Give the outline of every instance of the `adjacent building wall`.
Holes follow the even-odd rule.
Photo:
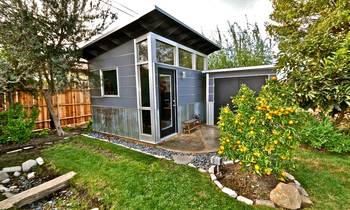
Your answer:
[[[212,72],[206,73],[207,75],[206,77],[208,81],[207,82],[208,87],[207,88],[208,93],[207,94],[207,105],[206,103],[207,109],[207,124],[210,125],[214,125],[214,106],[215,100],[214,102],[215,84],[215,79],[220,78],[224,78],[243,77],[262,76],[266,75],[268,76],[275,75],[274,70],[273,72],[273,67],[268,67],[264,68],[257,69],[241,70],[227,71],[219,72]]]
[[[91,97],[93,121],[93,128],[97,131],[109,133],[138,139],[139,135],[137,111],[137,99],[136,82],[135,69],[134,46],[133,40],[130,41],[107,52],[89,61],[89,69],[93,71],[97,76],[100,69],[114,69],[118,68],[119,96],[117,97],[101,96],[101,87],[97,86],[94,90],[91,91]]]

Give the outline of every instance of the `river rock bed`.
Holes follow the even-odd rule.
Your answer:
[[[88,136],[99,139],[107,141],[114,144],[121,145],[128,148],[138,150],[151,155],[156,156],[162,157],[170,160],[174,160],[173,156],[193,156],[193,158],[190,162],[190,164],[194,165],[195,167],[200,168],[206,170],[208,170],[210,166],[210,158],[216,153],[210,153],[192,154],[176,152],[171,151],[161,148],[157,148],[156,146],[133,142],[125,140],[113,135],[110,135],[97,132],[89,132]]]

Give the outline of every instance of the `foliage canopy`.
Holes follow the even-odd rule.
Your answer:
[[[211,54],[208,60],[208,65],[209,69],[217,69],[259,65],[268,64],[272,64],[273,55],[272,51],[273,43],[270,38],[263,38],[257,23],[253,24],[247,23],[246,27],[242,27],[236,22],[232,24],[229,21],[228,26],[228,33],[222,33],[218,27],[217,32],[218,38],[216,41],[218,45],[222,46],[221,50]]]
[[[319,108],[332,115],[339,114],[339,120],[341,120],[349,109],[350,103],[350,2],[347,0],[339,0],[335,1],[325,0],[308,0],[304,1],[288,0],[272,0],[274,10],[270,17],[273,22],[268,27],[268,32],[277,39],[279,50],[277,69],[285,78],[287,83],[292,86],[296,97],[301,106],[308,108]]]

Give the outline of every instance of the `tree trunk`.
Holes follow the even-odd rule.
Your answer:
[[[50,92],[48,91],[43,91],[43,93],[48,109],[49,112],[53,121],[56,131],[58,136],[62,136],[66,134],[65,133],[62,128],[61,126],[60,119],[58,114],[58,110],[56,113],[52,103],[52,96]]]

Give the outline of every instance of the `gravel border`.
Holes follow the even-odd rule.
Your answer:
[[[145,154],[153,156],[157,158],[170,160],[174,160],[173,157],[175,155],[181,155],[188,156],[190,155],[194,157],[188,165],[191,167],[198,168],[202,172],[207,171],[211,164],[209,159],[217,153],[213,152],[196,154],[193,154],[177,152],[170,151],[162,148],[158,148],[149,146],[143,144],[135,143],[123,140],[117,136],[113,136],[97,132],[92,132],[88,134],[82,134],[83,136],[111,143]]]

